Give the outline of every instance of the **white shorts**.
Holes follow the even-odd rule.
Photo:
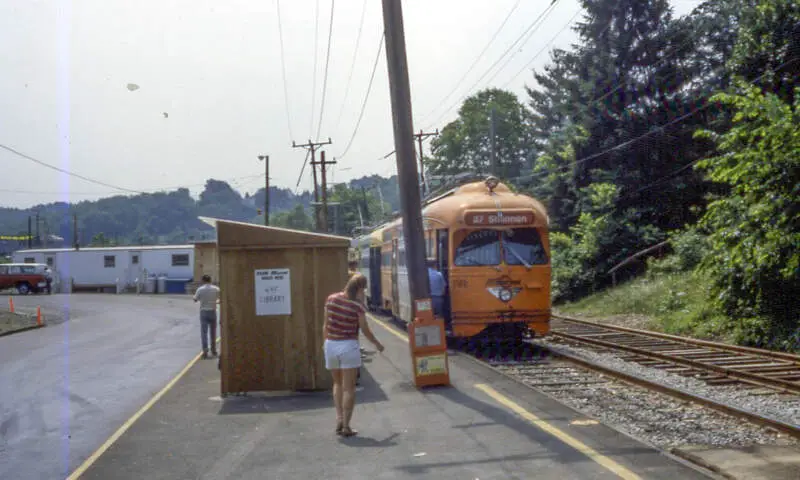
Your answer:
[[[358,340],[353,339],[351,340],[325,340],[324,347],[324,352],[327,370],[338,369],[345,369],[360,368],[362,364],[361,354]]]

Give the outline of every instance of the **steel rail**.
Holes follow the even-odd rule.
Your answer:
[[[581,343],[587,343],[615,350],[619,350],[634,353],[642,357],[686,366],[701,370],[711,371],[724,376],[763,387],[780,390],[791,393],[800,394],[800,384],[781,379],[773,378],[721,366],[691,360],[634,347],[568,334],[561,332],[554,332],[552,334]]]
[[[576,356],[546,346],[555,356],[563,358],[584,368],[617,378],[630,383],[680,399],[697,403],[729,415],[744,419],[754,423],[780,431],[800,440],[800,426],[788,423],[783,421],[729,405],[674,387],[669,386],[597,364]]]
[[[603,329],[612,330],[668,340],[671,340],[683,343],[743,353],[746,353],[790,361],[800,365],[800,355],[783,352],[777,352],[763,349],[733,345],[703,340],[689,338],[656,332],[600,323],[561,315],[551,315],[552,318],[556,319]]]

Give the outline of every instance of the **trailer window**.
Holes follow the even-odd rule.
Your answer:
[[[24,259],[24,263],[36,263],[36,261],[34,257],[25,257]]]
[[[511,265],[543,265],[548,263],[548,259],[538,231],[534,228],[517,228],[503,231],[503,255],[506,264]]]
[[[115,266],[115,256],[104,256],[104,268],[114,268]]]
[[[456,249],[454,253],[454,264],[457,266],[479,266],[500,265],[500,245],[499,232],[494,230],[479,230],[472,232],[466,236]]]
[[[173,254],[172,257],[172,266],[188,266],[189,264],[189,255],[187,254]]]

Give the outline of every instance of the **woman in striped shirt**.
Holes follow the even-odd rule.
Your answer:
[[[333,394],[337,417],[336,433],[345,436],[351,436],[358,433],[349,428],[355,401],[355,383],[358,370],[361,366],[361,354],[359,346],[359,329],[374,344],[380,353],[385,348],[374,336],[366,322],[364,300],[364,290],[367,284],[366,277],[357,272],[350,278],[343,291],[332,294],[327,298],[325,306],[324,347],[326,366],[333,376]]]

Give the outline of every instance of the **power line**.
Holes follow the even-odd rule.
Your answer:
[[[68,190],[62,191],[40,191],[17,189],[8,189],[0,188],[0,192],[26,194],[36,194],[47,195],[54,194],[85,195],[89,196],[94,195],[105,195],[112,194],[117,192],[113,190],[108,191],[88,192]],[[207,183],[201,183],[197,184],[182,185],[163,187],[152,189],[143,190],[141,194],[150,194],[181,189],[183,188],[200,187],[205,186]],[[219,180],[228,183],[240,180],[254,179],[263,180],[263,173],[258,174],[224,179]],[[242,185],[246,185],[251,182],[246,182]]]
[[[92,183],[111,188],[115,190],[131,192],[132,193],[142,194],[146,192],[121,187],[83,176],[52,165],[25,154],[5,145],[0,144],[0,148],[2,148],[21,157],[29,160],[46,167],[86,181]]]
[[[281,59],[281,64],[283,79],[283,83],[285,103],[285,107],[288,127],[290,138],[294,138],[290,117],[289,100],[284,55],[284,47],[282,29],[282,23],[280,9],[280,0],[276,0],[280,43]]]
[[[88,177],[60,168],[30,156],[4,144],[0,144],[0,148],[4,149],[16,155],[31,161],[40,165],[83,180],[92,183],[110,188],[115,191],[124,191],[143,195],[155,193],[166,190],[172,190],[200,186],[204,186],[206,183],[198,184],[171,186],[145,190],[137,190],[121,187]],[[230,178],[222,181],[232,181],[260,177],[264,174],[259,174]],[[10,193],[36,193],[38,192],[23,190],[11,190],[5,189]],[[92,195],[96,194],[100,195],[113,192],[83,192],[82,195]],[[77,192],[73,192],[67,191],[66,193],[73,193],[78,194]],[[41,192],[39,193],[46,194],[51,192]],[[65,193],[63,191],[55,193]]]
[[[352,135],[343,153],[337,157],[341,160],[346,155],[356,135],[361,122],[370,93],[377,67],[383,47],[385,34],[384,31],[379,41],[379,47],[372,70],[368,86],[357,122]]]
[[[524,71],[529,68],[532,63],[543,53],[544,53],[569,25],[571,25],[577,16],[581,13],[582,9],[580,7],[578,10],[568,22],[563,25],[563,26],[540,51],[536,53],[532,59],[527,63],[513,76],[500,88],[505,88],[513,81]]]
[[[529,177],[534,178],[559,171],[560,170],[578,165],[633,144],[655,133],[663,132],[665,128],[681,122],[695,114],[711,107],[715,103],[707,102],[701,106],[694,108],[687,113],[676,118],[662,125],[656,127],[643,134],[626,141],[602,151],[573,161],[558,167],[553,171],[543,171]],[[775,73],[791,63],[800,59],[794,58],[780,65],[773,70],[766,71],[748,83],[753,84],[760,81],[763,77],[771,73]],[[716,70],[722,70],[727,67],[723,65]]]
[[[538,30],[538,26],[541,19],[551,11],[560,0],[553,0],[548,6],[518,37],[482,75],[467,90],[468,93],[464,95],[458,100],[443,111],[442,113],[431,125],[436,123],[455,106],[463,102],[463,100],[469,96],[475,88],[508,54],[535,26]],[[445,103],[441,102],[439,106],[432,111],[435,111]],[[425,129],[431,129],[430,125]]]
[[[359,48],[361,35],[362,33],[366,9],[366,7],[368,0],[364,0],[362,6],[360,22],[356,40],[356,44],[354,49],[353,56],[343,99],[339,113],[337,118],[336,125],[341,125],[341,119],[343,114],[351,83]]]
[[[314,43],[314,56],[313,71],[312,78],[313,76],[312,91],[311,116],[309,130],[309,136],[313,135],[314,112],[315,114],[316,88],[317,58],[318,50],[317,46],[318,40],[319,9],[319,0],[316,0],[315,30]]]
[[[511,16],[520,4],[520,0],[517,0],[508,13],[503,21],[483,49],[475,59],[467,70],[457,82],[449,90],[449,92],[445,98],[440,102],[439,106],[448,100],[458,87],[472,71],[491,45],[502,30]],[[424,120],[439,108],[437,107],[427,113],[423,117]]]
[[[334,0],[331,0],[331,9],[329,31],[325,67],[324,71],[322,99],[317,133],[315,138],[319,139],[324,112],[326,93],[328,73],[331,45],[332,34],[334,14],[334,7],[335,5]]]
[[[544,22],[544,21],[553,11],[553,7],[550,10],[543,14],[539,23],[535,29],[531,30],[523,41],[519,48],[506,58],[506,61],[501,66],[486,82],[486,84],[491,84],[494,79],[500,72],[504,70],[511,61],[518,51],[521,51],[524,46],[529,42],[533,35]],[[551,7],[555,6],[551,3]]]

